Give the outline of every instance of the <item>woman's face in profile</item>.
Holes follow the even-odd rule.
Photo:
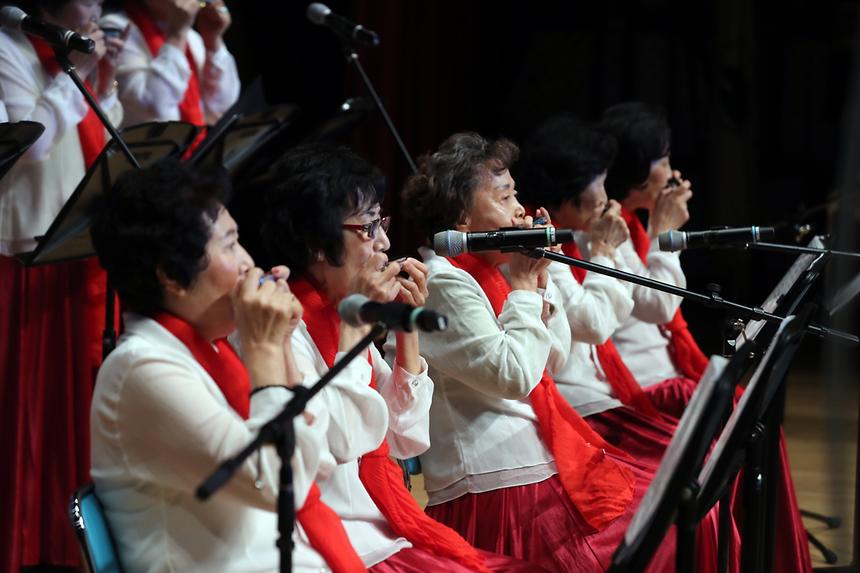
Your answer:
[[[353,229],[342,229],[343,243],[342,266],[333,266],[326,261],[322,262],[326,267],[326,284],[329,297],[336,301],[348,294],[347,287],[350,283],[364,267],[369,259],[374,253],[387,251],[390,247],[390,242],[385,229],[377,223],[382,219],[380,203],[374,203],[345,218],[344,225],[368,225],[376,221],[374,228],[375,233],[372,237],[365,230]]]
[[[211,331],[220,332],[224,337],[234,329],[233,309],[230,295],[240,279],[254,266],[253,260],[239,242],[238,226],[226,209],[221,207],[217,219],[212,223],[211,233],[206,249],[207,266],[198,275],[187,291],[188,302],[193,304]]]
[[[661,193],[668,185],[669,180],[672,178],[672,172],[669,155],[665,156],[652,162],[648,178],[635,192],[643,194],[643,204],[648,210],[653,209],[657,199]]]

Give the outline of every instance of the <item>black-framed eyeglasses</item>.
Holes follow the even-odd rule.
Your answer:
[[[385,217],[376,219],[366,224],[342,224],[342,228],[346,230],[351,230],[363,233],[368,239],[375,239],[376,235],[380,228],[384,231],[387,232],[389,228],[391,219],[390,215]]]

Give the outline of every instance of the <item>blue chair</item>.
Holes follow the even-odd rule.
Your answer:
[[[124,573],[117,553],[115,543],[106,520],[102,506],[95,493],[93,484],[87,484],[74,492],[69,505],[69,516],[73,526],[87,573]]]

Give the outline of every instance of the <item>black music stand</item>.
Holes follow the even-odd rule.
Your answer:
[[[89,234],[92,204],[99,195],[107,192],[121,175],[134,168],[120,151],[112,139],[105,147],[87,171],[79,184],[64,205],[44,235],[37,238],[37,246],[33,251],[21,253],[15,255],[24,265],[33,266],[82,259],[93,255],[94,251]],[[171,142],[164,141],[157,143],[149,143],[128,145],[142,166],[147,166],[176,152],[175,145]]]
[[[92,216],[92,206],[97,197],[109,191],[122,174],[137,167],[133,165],[115,140],[111,139],[87,171],[82,180],[53,221],[45,235],[37,238],[37,246],[33,251],[14,255],[26,266],[56,263],[82,259],[93,255],[94,251],[89,232]],[[168,140],[157,143],[136,144],[128,145],[127,149],[133,149],[135,160],[143,167],[176,153],[177,146]],[[114,292],[108,279],[106,294],[105,328],[103,335],[103,357],[115,348],[116,334],[114,327]]]
[[[811,318],[814,305],[806,304],[796,316],[789,316],[778,328],[736,407],[728,421],[699,476],[700,490],[697,499],[697,520],[701,520],[718,501],[727,499],[726,495],[742,465],[745,472],[745,509],[743,537],[742,572],[770,571],[773,557],[772,550],[768,545],[773,543],[774,512],[772,478],[776,476],[774,458],[778,463],[780,417],[776,416],[780,398],[784,398],[784,383],[788,368],[802,340]],[[747,342],[742,349],[746,355],[753,342]],[[721,551],[727,545],[721,541]]]
[[[737,353],[730,360],[717,356],[712,357],[682,417],[657,471],[630,524],[621,543],[614,553],[609,572],[616,573],[644,571],[672,523],[676,521],[676,571],[688,573],[695,570],[695,547],[697,524],[695,503],[698,490],[697,475],[731,404],[735,386],[748,368],[751,358],[749,353]]]
[[[36,122],[25,121],[13,123],[0,123],[0,179],[4,176],[29,148],[41,135],[44,131],[44,126]]]
[[[131,146],[171,144],[175,147],[164,159],[179,159],[186,150],[194,141],[201,128],[189,123],[177,121],[167,121],[165,122],[148,122],[127,127],[120,132],[124,140]]]

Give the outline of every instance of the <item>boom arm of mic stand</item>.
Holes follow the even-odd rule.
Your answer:
[[[295,439],[292,420],[303,412],[309,400],[320,391],[387,329],[383,324],[378,323],[373,326],[368,334],[363,338],[337,362],[311,388],[297,387],[293,398],[288,402],[280,413],[262,426],[254,439],[238,453],[220,464],[218,468],[196,489],[196,496],[202,500],[206,500],[231,479],[236,471],[252,453],[266,444],[274,444],[281,459],[280,484],[278,498],[278,518],[280,558],[280,572],[291,572],[292,533],[295,519],[295,506],[292,482],[292,470],[290,462],[295,448]]]
[[[394,138],[400,150],[411,170],[414,175],[418,170],[415,163],[401,138],[382,101],[375,89],[369,77],[366,73],[360,61],[357,53],[351,45],[344,43],[343,46],[347,61],[354,65],[366,87],[371,95],[387,126]]]
[[[783,321],[785,317],[769,313],[758,307],[752,307],[743,305],[724,299],[717,294],[705,295],[676,286],[601,265],[588,261],[567,256],[556,252],[542,249],[521,249],[521,253],[536,259],[544,258],[628,282],[636,284],[698,302],[712,308],[723,308],[733,311],[738,316],[778,323]],[[814,325],[806,327],[812,333],[822,337],[831,336],[849,341],[855,344],[860,343],[860,338],[852,334]]]
[[[79,90],[83,95],[89,106],[95,113],[103,125],[109,133],[133,167],[140,170],[141,166],[100,106],[81,79],[77,73],[74,66],[68,58],[68,52],[60,48],[54,47],[54,53],[63,71],[68,75]]]
[[[767,251],[803,254],[816,254],[828,256],[840,256],[860,259],[860,253],[808,247],[762,242],[751,242],[746,244],[746,248],[751,249]]]

